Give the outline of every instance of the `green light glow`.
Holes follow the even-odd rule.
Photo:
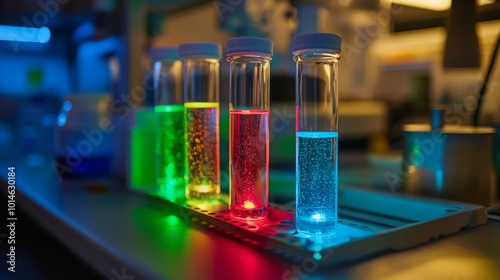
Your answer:
[[[422,159],[423,158],[423,154],[419,145],[417,144],[415,144],[412,149],[412,153],[410,155],[410,162],[413,166],[417,167],[421,165],[423,163],[418,159]]]
[[[174,215],[170,215],[165,218],[165,220],[167,225],[170,226],[175,226],[180,224],[181,222],[180,218]]]
[[[155,139],[155,132],[154,128],[138,128],[132,130],[131,135],[131,185],[133,189],[149,192],[153,192],[156,190],[155,161],[155,149],[151,148],[151,141]]]
[[[156,158],[157,168],[156,175],[159,188],[159,195],[170,200],[176,200],[184,197],[185,187],[184,177],[185,167],[185,140],[184,125],[185,121],[184,112],[184,106],[180,105],[161,105],[155,107],[157,128],[156,133]]]
[[[184,106],[182,105],[156,105],[154,109],[156,113],[161,112],[183,112],[184,108]]]

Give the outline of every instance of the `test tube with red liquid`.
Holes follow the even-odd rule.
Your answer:
[[[269,181],[269,124],[270,120],[269,103],[269,95],[270,63],[272,56],[272,40],[256,37],[236,37],[227,41],[227,60],[230,64],[230,125],[229,129],[230,141],[229,145],[230,165],[230,212],[232,217],[240,219],[247,219],[254,220],[263,219],[267,216]]]

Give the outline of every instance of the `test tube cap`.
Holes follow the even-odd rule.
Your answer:
[[[181,58],[193,57],[206,57],[220,59],[222,55],[222,49],[220,45],[216,43],[204,42],[197,42],[195,43],[184,43],[179,46],[179,54]]]
[[[239,53],[260,53],[269,55],[273,55],[273,43],[270,39],[258,37],[235,37],[228,40],[226,45],[227,49],[227,55]]]
[[[337,53],[341,51],[341,38],[339,35],[332,33],[302,33],[294,36],[293,40],[292,51],[293,52],[310,49],[320,49],[326,52]]]
[[[149,54],[152,60],[168,59],[177,60],[179,59],[179,48],[177,47],[152,47],[149,52]]]

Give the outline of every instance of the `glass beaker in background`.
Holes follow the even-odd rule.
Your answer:
[[[110,108],[111,94],[75,94],[67,97],[62,104],[61,109],[57,117],[57,124],[55,127],[55,135],[54,144],[56,161],[53,166],[56,171],[59,178],[70,177],[90,177],[110,175],[112,169],[114,150],[114,136],[113,131],[116,129],[111,120]]]
[[[53,129],[56,122],[57,109],[61,101],[56,96],[46,95],[36,95],[31,97],[21,106],[18,118],[18,136],[22,159],[29,165],[42,165],[53,159],[54,153],[53,144],[54,138]]]

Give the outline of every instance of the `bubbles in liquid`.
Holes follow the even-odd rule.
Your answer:
[[[337,221],[337,143],[338,132],[297,132],[297,170],[296,227],[299,232],[308,235],[314,235],[318,234],[327,235],[334,234]]]
[[[186,103],[186,123],[187,171],[187,184],[186,195],[190,198],[209,198],[220,192],[219,177],[219,141],[218,118],[218,104],[210,102],[203,103],[197,102],[195,103]]]
[[[183,196],[184,192],[185,155],[184,124],[184,107],[181,105],[164,105],[155,107],[156,116],[157,120],[156,139],[157,183],[159,187],[160,194],[169,199],[174,200]]]
[[[269,110],[230,110],[230,166],[231,202],[230,207],[232,216],[237,218],[248,219],[259,219],[263,218],[267,215],[268,193],[269,134]]]

